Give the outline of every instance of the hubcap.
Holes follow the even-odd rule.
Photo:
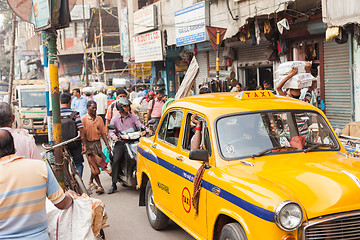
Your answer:
[[[148,209],[149,215],[152,220],[155,220],[156,218],[156,207],[154,201],[152,190],[150,190],[148,196]]]

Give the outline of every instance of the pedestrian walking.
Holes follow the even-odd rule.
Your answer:
[[[82,154],[86,154],[86,143],[85,134],[79,113],[74,111],[70,108],[71,102],[71,95],[67,93],[63,93],[60,97],[61,106],[60,111],[61,115],[62,135],[62,140],[65,141],[73,138],[77,136],[78,131],[80,131],[81,139],[75,141],[71,143],[67,144],[68,149],[70,152],[74,160],[76,169],[79,173],[82,178],[83,172],[83,164],[84,160]]]
[[[37,159],[42,160],[42,158],[37,147],[33,136],[28,133],[26,129],[13,129],[12,126],[15,119],[11,106],[6,102],[0,102],[0,129],[9,131],[12,135],[14,139],[16,154],[20,156],[23,156],[28,159]]]
[[[75,111],[79,112],[81,118],[83,116],[87,113],[87,101],[86,97],[80,94],[80,89],[77,88],[73,90],[73,95],[75,96],[72,101],[71,104],[71,108],[74,112]]]
[[[22,157],[15,154],[14,139],[9,131],[1,129],[0,134],[0,211],[0,239],[49,239],[47,231],[48,220],[45,208],[45,204],[46,196],[58,209],[68,209],[74,201],[71,195],[75,194],[71,191],[63,192],[49,166],[43,161],[38,161]]]
[[[135,86],[132,86],[131,89],[131,91],[129,95],[129,99],[132,103],[133,101],[136,97],[137,93],[135,90]]]
[[[154,119],[155,121],[154,125],[153,123],[153,128],[155,132],[156,130],[162,114],[162,106],[164,105],[163,96],[163,92],[162,90],[158,90],[157,92],[156,90],[156,97],[152,100],[149,103],[148,108],[148,112],[146,122],[147,125],[150,119]]]
[[[84,126],[85,133],[85,137],[87,144],[87,148],[86,146],[87,151],[86,155],[91,169],[91,174],[89,183],[89,187],[95,187],[93,182],[94,178],[98,185],[96,193],[100,194],[104,193],[104,189],[101,183],[99,176],[100,173],[99,168],[99,164],[93,161],[97,160],[96,155],[104,161],[107,159],[103,152],[100,139],[102,138],[106,146],[108,151],[110,152],[110,148],[107,140],[106,133],[107,129],[104,124],[100,116],[96,116],[97,104],[93,101],[89,101],[87,104],[87,109],[88,113],[84,116],[83,116],[81,120]]]
[[[108,106],[107,103],[107,97],[103,90],[100,90],[98,94],[94,96],[94,100],[97,104],[97,115],[101,117],[103,120],[105,125],[105,122],[106,124],[105,117],[106,111]]]

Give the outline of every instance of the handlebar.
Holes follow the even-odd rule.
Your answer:
[[[48,151],[53,150],[56,148],[67,144],[73,142],[79,138],[80,138],[80,133],[79,131],[77,137],[73,138],[68,140],[55,145],[50,146],[46,146],[43,142],[42,146],[44,149]]]

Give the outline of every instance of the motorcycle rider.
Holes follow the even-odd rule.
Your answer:
[[[107,194],[113,194],[117,189],[116,183],[117,183],[119,172],[123,164],[127,161],[129,156],[127,153],[127,149],[124,143],[124,141],[120,136],[121,132],[123,132],[131,128],[140,129],[145,129],[145,127],[135,115],[131,114],[131,106],[130,108],[131,103],[127,98],[121,98],[116,103],[116,107],[119,112],[111,119],[110,124],[114,125],[116,129],[114,130],[109,130],[109,136],[112,140],[116,142],[115,146],[113,150],[112,175],[112,185]]]

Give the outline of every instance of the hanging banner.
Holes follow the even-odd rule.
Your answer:
[[[128,11],[126,7],[120,10],[120,20],[121,18],[120,25],[120,35],[121,49],[121,53],[123,57],[123,62],[129,62],[130,56],[129,36],[128,25]]]
[[[133,39],[134,43],[135,57],[135,63],[149,62],[154,61],[161,61],[165,58],[163,58],[163,54],[162,39],[160,30],[156,30],[158,31],[155,31],[136,36]]]

